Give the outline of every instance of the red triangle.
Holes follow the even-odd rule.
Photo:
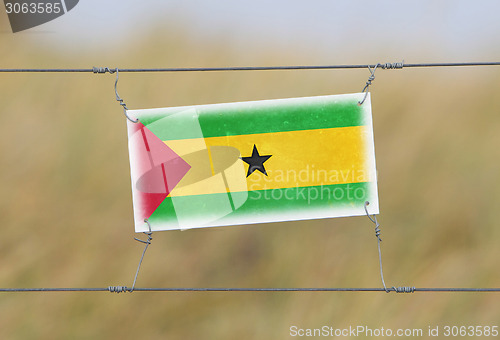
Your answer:
[[[139,122],[134,124],[129,131],[131,136],[139,133],[141,137],[133,139],[136,144],[132,146],[136,153],[134,158],[136,164],[133,164],[137,178],[133,179],[133,183],[134,207],[136,220],[143,220],[150,217],[153,213],[190,169],[192,167],[170,148],[159,138],[140,122]]]

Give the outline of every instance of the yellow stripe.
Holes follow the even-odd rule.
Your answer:
[[[364,142],[370,130],[365,126],[309,130],[205,138],[204,142],[209,150],[209,161],[200,157],[183,157],[198,149],[202,139],[193,139],[165,141],[165,143],[188,162],[192,167],[192,174],[188,174],[171,193],[172,196],[202,194],[231,191],[244,191],[246,186],[246,190],[259,190],[362,182],[372,181],[375,174],[369,174],[366,167],[368,151]],[[220,185],[210,186],[209,181],[204,185],[194,185],[186,186],[185,183],[193,184],[193,180],[188,179],[198,171],[221,173],[227,177],[228,172],[223,170],[228,168],[232,182],[237,183],[223,191]],[[239,159],[237,151],[244,157],[251,156],[254,143],[261,155],[273,155],[264,164],[268,177],[256,170],[247,178],[248,164]],[[209,163],[211,168],[205,169],[200,168],[206,168]],[[229,153],[223,150],[234,150]]]

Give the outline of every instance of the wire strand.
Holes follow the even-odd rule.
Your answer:
[[[156,288],[141,288],[135,287],[134,292],[215,292],[385,292],[387,291],[383,288],[178,288],[174,287]],[[0,293],[27,292],[121,292],[113,290],[114,286],[104,288],[0,288]],[[500,288],[414,288],[412,292],[420,292],[424,293],[435,292],[493,292],[500,293]]]
[[[128,290],[129,292],[133,292],[134,291],[139,272],[143,261],[144,257],[149,245],[151,244],[152,238],[152,234],[151,225],[148,219],[144,219],[144,222],[147,223],[149,232],[143,232],[147,237],[146,241],[136,238],[134,238],[135,240],[145,244],[145,246],[141,257],[136,271],[132,287]],[[126,287],[124,288],[127,290]]]
[[[373,68],[378,65],[383,69],[419,68],[426,67],[453,67],[476,66],[500,66],[500,62],[449,62],[447,63],[386,63],[364,64],[325,65],[310,65],[288,66],[253,66],[231,67],[192,67],[170,68],[110,68],[104,67],[82,68],[50,68],[45,69],[39,68],[17,68],[7,69],[9,68],[0,69],[0,72],[9,73],[101,73],[99,74],[110,72],[110,70],[122,72],[203,72],[226,71],[256,71],[279,70],[314,70],[337,69],[360,69]]]

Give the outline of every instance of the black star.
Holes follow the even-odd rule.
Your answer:
[[[267,161],[271,156],[272,155],[265,155],[261,156],[258,151],[255,145],[254,143],[254,145],[252,155],[251,157],[241,157],[242,160],[248,164],[249,164],[248,172],[246,178],[256,170],[258,170],[262,173],[267,176],[267,172],[266,171],[263,163]]]

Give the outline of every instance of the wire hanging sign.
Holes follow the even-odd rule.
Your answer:
[[[115,293],[141,291],[211,292],[232,291],[236,292],[361,291],[406,293],[423,292],[500,292],[500,288],[445,288],[387,287],[383,276],[380,229],[376,216],[379,212],[371,107],[369,89],[378,70],[426,67],[500,66],[500,62],[442,63],[406,64],[402,62],[358,65],[274,66],[191,68],[121,68],[95,67],[89,69],[0,69],[0,72],[91,72],[95,74],[116,74],[114,86],[116,100],[122,108],[127,120],[134,214],[135,231],[144,233],[148,240],[134,239],[145,244],[131,288],[124,286],[110,286],[106,288],[0,288],[0,292],[106,291]],[[136,284],[140,268],[155,231],[287,221],[366,215],[375,226],[381,282],[384,288],[137,288]],[[119,72],[188,72],[355,69],[368,68],[370,75],[361,93],[353,94],[179,107],[156,109],[130,110],[118,93]],[[296,176],[306,170],[307,176]]]

